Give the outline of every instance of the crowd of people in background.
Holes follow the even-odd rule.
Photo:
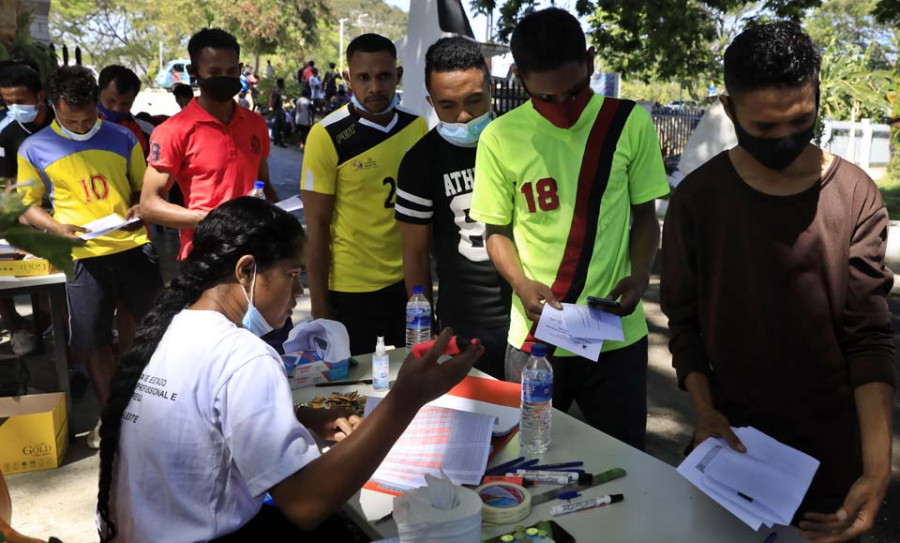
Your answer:
[[[577,404],[589,424],[640,450],[646,445],[648,328],[642,305],[661,237],[654,201],[670,193],[650,113],[634,102],[601,96],[590,89],[595,53],[575,16],[554,7],[526,15],[511,34],[516,76],[532,100],[494,120],[488,66],[477,45],[462,37],[439,39],[426,53],[425,82],[439,123],[430,131],[424,118],[403,108],[398,91],[402,71],[393,42],[375,33],[358,36],[346,48],[347,72],[321,71],[311,59],[294,75],[300,94],[293,97],[269,60],[264,70],[274,89],[260,98],[258,76],[242,66],[236,37],[220,29],[202,29],[189,40],[190,70],[200,94],[185,84],[172,89],[182,111],[165,120],[131,113],[141,80],[128,67],[107,66],[96,80],[87,68],[63,65],[45,79],[26,61],[0,64],[0,95],[8,108],[0,127],[0,173],[12,179],[27,208],[23,222],[74,240],[75,273],[67,281],[71,348],[86,365],[104,414],[88,441],[102,450],[98,512],[101,541],[164,541],[172,532],[195,541],[309,540],[354,541],[352,530],[333,514],[370,476],[419,408],[457,383],[474,365],[497,378],[517,381],[543,311],[596,296],[618,302],[610,311],[622,317],[624,341],[605,341],[599,361],[551,348],[554,408]],[[736,451],[746,451],[730,427],[750,424],[822,462],[795,522],[811,539],[848,540],[869,529],[890,481],[893,341],[886,298],[893,276],[884,265],[887,212],[867,174],[810,143],[818,114],[820,57],[808,36],[794,23],[756,25],[738,36],[725,53],[726,109],[740,141],[688,177],[672,198],[663,240],[662,307],[671,320],[673,364],[698,416],[691,447],[709,436],[724,437]],[[407,360],[391,392],[366,420],[294,408],[278,353],[288,332],[303,270],[307,270],[313,317],[337,320],[348,329],[351,353],[372,353],[378,339],[404,346],[404,305],[417,285],[432,299],[431,258],[440,281],[436,324],[475,339],[463,353],[440,365],[436,360],[451,335],[446,329],[426,358]],[[246,196],[261,181],[267,202],[276,202],[268,167],[271,145],[284,146],[295,130],[305,141],[300,184],[308,228],[279,208]],[[146,223],[180,230],[180,273],[165,290]],[[84,243],[85,224],[113,213],[141,222]],[[11,329],[22,324],[8,301],[0,301],[0,314]],[[164,383],[172,397],[146,393],[145,383]],[[311,433],[339,443],[321,455]],[[268,492],[278,508],[262,506]]]

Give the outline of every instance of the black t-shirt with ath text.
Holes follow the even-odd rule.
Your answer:
[[[497,272],[488,256],[485,243],[485,224],[469,218],[474,174],[476,148],[461,147],[444,140],[434,128],[420,140],[405,156],[400,166],[395,214],[397,221],[432,226],[433,251],[440,285],[436,311],[443,325],[470,328],[493,328],[508,327],[512,292],[509,286]]]

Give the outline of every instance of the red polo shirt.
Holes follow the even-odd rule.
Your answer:
[[[236,104],[234,116],[226,126],[208,113],[194,99],[180,112],[170,118],[155,129],[151,137],[148,164],[158,170],[173,175],[182,189],[186,207],[192,210],[210,211],[225,202],[247,194],[258,177],[260,163],[268,157],[270,148],[267,126],[262,116]],[[193,229],[181,230],[181,248],[179,259],[185,258],[192,248]]]

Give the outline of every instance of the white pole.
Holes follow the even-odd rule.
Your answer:
[[[344,24],[349,19],[343,18],[339,20],[340,28],[340,42],[338,55],[339,57],[339,72],[343,78],[344,64]]]

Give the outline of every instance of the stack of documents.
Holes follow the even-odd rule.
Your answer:
[[[487,464],[495,417],[487,415],[431,406],[424,406],[390,451],[371,479],[397,489],[406,490],[426,485],[425,474],[440,476],[442,471],[456,485],[468,484],[479,485]],[[382,399],[370,396],[367,400],[364,416],[368,416]]]
[[[303,203],[300,197],[295,195],[286,199],[276,203],[275,205],[280,208],[288,212],[294,212],[303,209]]]
[[[783,444],[752,427],[732,428],[746,448],[746,454],[735,451],[722,438],[710,438],[701,443],[682,463],[676,470],[702,491],[753,529],[758,530],[764,524],[770,528],[775,524],[789,525],[804,497],[819,466],[819,461],[802,452]]]
[[[620,317],[606,312],[600,309],[582,305],[562,303],[563,310],[557,310],[546,302],[535,333],[536,338],[569,351],[582,357],[597,361],[601,351],[604,340],[625,341]]]
[[[133,224],[140,222],[141,219],[137,217],[127,220],[117,214],[112,214],[84,225],[82,226],[89,231],[81,234],[77,236],[86,241],[98,238]]]

